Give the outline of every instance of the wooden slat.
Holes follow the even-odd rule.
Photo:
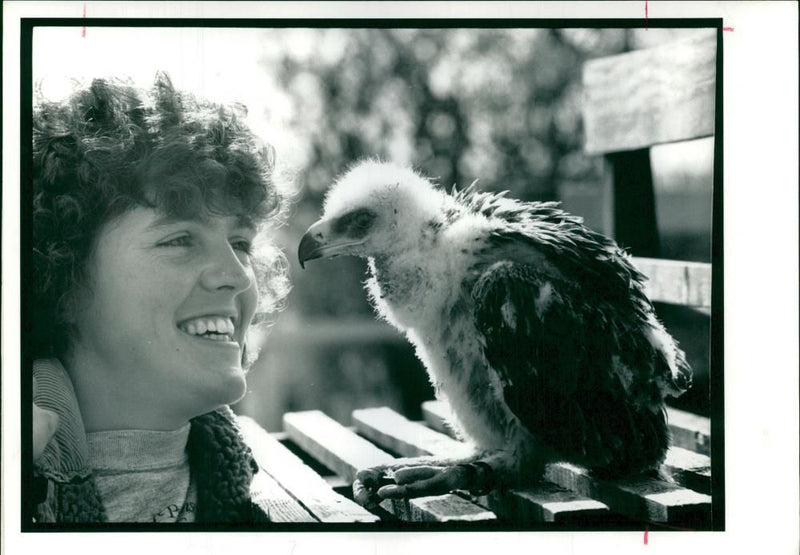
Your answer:
[[[678,447],[671,447],[668,451],[664,464],[664,468],[677,482],[686,487],[705,494],[710,494],[711,490],[711,474],[710,459],[708,456]]]
[[[670,407],[667,409],[668,421],[668,426],[672,436],[672,445],[706,455],[710,455],[710,421],[708,418]]]
[[[358,470],[390,463],[395,460],[392,456],[333,420],[319,410],[284,414],[284,428],[290,438],[302,448],[326,466],[352,482]],[[421,498],[408,501],[393,501],[387,500],[381,503],[381,507],[401,518],[410,518],[429,521],[478,520],[491,520],[497,517],[492,513],[484,509],[465,508],[464,500],[451,494],[432,498]]]
[[[649,278],[645,283],[645,292],[652,301],[669,303],[700,308],[711,308],[711,264],[705,263],[634,257],[632,261],[637,268]]]
[[[265,431],[252,419],[240,416],[237,420],[259,465],[321,522],[376,522],[378,517],[351,500],[335,492],[328,483],[287,448]]]
[[[635,518],[646,518],[656,521],[683,519],[690,520],[696,516],[707,518],[710,511],[710,498],[707,494],[710,489],[710,460],[701,453],[686,452],[679,447],[672,447],[667,453],[666,468],[683,487],[664,483],[656,480],[624,483],[601,482],[592,478],[584,471],[568,464],[550,465],[548,479],[565,488],[572,490],[581,495],[601,501],[614,510]],[[669,426],[674,438],[684,438],[684,443],[707,448],[709,433],[708,419],[675,409],[668,408]],[[449,429],[446,423],[449,417],[449,408],[445,402],[429,401],[422,404],[423,415],[427,423],[433,428],[445,431]],[[604,494],[598,497],[597,492]]]
[[[649,147],[655,144],[680,141],[712,135],[714,131],[716,68],[716,30],[710,28],[697,37],[656,47],[588,61],[583,68],[585,151],[593,154],[615,152]]]
[[[468,455],[472,450],[469,446],[448,436],[433,430],[420,423],[410,421],[388,407],[354,410],[353,419],[356,430],[379,446],[409,457],[430,455],[451,458]],[[566,521],[584,518],[596,518],[600,515],[608,512],[608,507],[597,501],[564,489],[550,482],[544,482],[528,488],[515,489],[504,492],[495,492],[479,499],[479,503],[487,506],[507,519],[533,521]]]
[[[402,520],[418,522],[489,521],[496,519],[496,515],[489,510],[456,495],[448,494],[436,496],[422,497],[409,500],[386,500],[381,503],[382,507]]]
[[[568,490],[548,481],[543,481],[535,486],[527,488],[517,488],[506,491],[492,491],[485,498],[481,498],[481,502],[485,504],[499,515],[510,520],[529,522],[571,522],[590,521],[597,522],[612,516],[608,506],[601,502]]]
[[[468,456],[473,450],[466,444],[425,426],[419,423],[413,422],[391,409],[386,407],[363,409],[353,411],[352,418],[356,430],[376,444],[383,448],[388,449],[405,457],[412,457],[430,455],[455,458]]]
[[[352,482],[358,470],[390,463],[395,459],[390,454],[383,451],[368,441],[358,436],[320,411],[313,411],[286,413],[283,418],[284,429],[293,441],[328,468]]]
[[[601,480],[590,476],[587,470],[568,463],[555,463],[547,466],[545,474],[547,479],[563,487],[605,503],[611,510],[635,519],[667,523],[679,523],[697,527],[704,527],[710,522],[711,508],[711,497],[705,494],[657,479],[642,478],[614,481]]]
[[[274,478],[264,471],[260,471],[254,475],[251,490],[254,494],[253,501],[258,505],[268,514],[271,521],[280,523],[291,522],[319,522],[299,502],[280,486]]]

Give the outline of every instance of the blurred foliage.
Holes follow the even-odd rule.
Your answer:
[[[371,156],[410,164],[448,189],[455,185],[461,188],[476,180],[487,190],[509,190],[511,196],[526,200],[555,200],[561,182],[599,183],[599,161],[581,153],[580,76],[583,61],[589,57],[614,53],[626,48],[628,31],[609,29],[299,29],[283,37],[289,46],[265,59],[265,66],[289,93],[292,117],[289,122],[303,151],[295,181],[300,192],[289,229],[283,231],[283,244],[292,255],[301,234],[318,216],[324,193],[334,178],[356,160]],[[301,313],[333,316],[372,313],[360,290],[365,264],[354,260],[315,263],[314,271],[295,273],[296,291],[293,304]],[[331,296],[327,286],[333,274],[338,287],[350,290]]]

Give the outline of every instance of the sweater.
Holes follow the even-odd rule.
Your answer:
[[[191,425],[188,422],[177,430],[163,431],[132,429],[101,431],[87,433],[90,459],[94,479],[104,505],[108,522],[148,522],[152,523],[193,522],[196,505],[196,493],[186,450]]]
[[[37,383],[34,401],[38,406],[55,412],[59,417],[59,427],[34,466],[34,475],[43,498],[35,507],[33,518],[36,523],[98,523],[108,521],[89,462],[86,434],[72,383],[61,363],[54,359],[34,361],[34,373]],[[192,419],[187,444],[187,452],[192,475],[197,489],[196,523],[261,523],[269,521],[268,513],[260,492],[251,490],[254,474],[260,470],[242,435],[233,412],[227,406]]]

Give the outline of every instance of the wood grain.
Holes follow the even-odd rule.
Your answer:
[[[550,482],[543,481],[528,488],[519,488],[501,492],[496,491],[477,499],[479,504],[486,506],[505,519],[519,521],[533,521],[562,522],[587,518],[597,518],[602,514],[608,513],[608,508],[605,504],[564,489]],[[467,445],[420,423],[410,421],[391,409],[383,407],[353,411],[353,421],[357,431],[378,445],[404,456],[417,456],[434,455],[447,460],[467,455],[473,450]],[[437,406],[429,405],[435,411]]]
[[[328,468],[352,482],[358,470],[390,463],[395,459],[390,454],[380,449],[365,439],[355,434],[320,411],[309,411],[286,413],[283,418],[284,429],[292,440]]]
[[[328,483],[287,448],[250,418],[240,416],[237,420],[259,466],[274,479],[317,519],[321,522],[377,522],[379,518],[353,501],[335,492]]]
[[[631,517],[663,522],[677,520],[706,522],[710,514],[710,459],[708,453],[710,423],[707,418],[669,407],[668,412],[669,427],[675,443],[667,453],[665,468],[678,483],[673,484],[647,479],[616,483],[597,480],[589,476],[586,471],[565,463],[550,465],[546,478],[560,486],[583,496],[603,502],[611,509]],[[450,412],[446,403],[438,401],[429,401],[422,404],[423,415],[428,425],[436,429],[446,431]],[[495,505],[494,509],[499,515],[503,513]]]
[[[357,431],[362,435],[383,448],[388,449],[405,457],[411,457],[431,455],[454,458],[465,457],[472,453],[472,449],[466,444],[419,423],[410,421],[402,415],[387,407],[354,410],[352,414],[353,423]]]
[[[668,451],[663,465],[665,469],[676,482],[686,487],[705,494],[711,494],[711,464],[708,456],[682,448],[673,446]]]
[[[543,481],[532,487],[490,492],[481,502],[485,504],[500,516],[509,520],[524,522],[575,522],[588,521],[597,522],[612,517],[606,504],[568,490],[548,481]]]
[[[668,407],[667,412],[669,429],[672,436],[672,445],[690,450],[705,455],[710,455],[710,421],[708,418],[677,409]]]
[[[585,134],[585,151],[590,154],[607,153],[647,148],[653,145],[708,136],[714,134],[716,71],[716,30],[710,29],[697,37],[656,47],[588,61],[583,68],[583,111]]]
[[[336,422],[320,411],[306,411],[284,414],[284,428],[291,439],[323,464],[352,482],[358,470],[391,463],[396,460],[393,456]],[[385,500],[380,506],[399,518],[419,521],[458,521],[493,520],[497,517],[492,512],[477,506],[453,494],[429,498],[421,498],[404,501]]]
[[[693,527],[702,528],[710,524],[711,508],[711,497],[687,488],[661,480],[650,478],[638,478],[614,481],[601,480],[591,476],[586,469],[567,463],[555,463],[547,466],[545,474],[547,479],[565,488],[605,503],[611,510],[637,520],[688,525]]]
[[[313,516],[271,476],[265,472],[259,472],[254,475],[251,489],[255,494],[252,500],[267,513],[271,521],[280,523],[293,522],[318,522],[318,519]]]
[[[698,308],[711,308],[711,264],[705,263],[635,257],[631,260],[635,267],[649,278],[645,283],[645,292],[651,301],[669,303]]]

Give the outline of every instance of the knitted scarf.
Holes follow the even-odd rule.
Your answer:
[[[244,443],[235,425],[232,412],[226,408],[205,414],[192,420],[187,447],[192,475],[196,481],[198,498],[195,523],[250,523],[269,522],[268,516],[251,499],[249,490],[253,475],[258,469],[249,448]],[[90,474],[86,479],[53,484],[54,504],[41,504],[37,520],[61,523],[94,523],[107,521],[95,482]]]
[[[250,488],[254,473],[258,471],[258,467],[236,424],[233,412],[227,406],[192,419],[187,448],[191,472],[197,488],[197,504],[195,523],[260,523],[269,521],[268,515],[251,499]],[[42,457],[50,468],[67,469],[59,472],[52,471],[47,473],[46,489],[40,492],[46,501],[36,506],[34,518],[38,522],[75,523],[99,523],[107,520],[95,481],[86,466],[83,456],[85,438],[82,434],[82,424],[72,389],[60,364],[53,360],[35,362],[35,371],[42,390],[50,390],[40,399],[34,399],[41,406],[59,413],[62,432],[56,436]]]

